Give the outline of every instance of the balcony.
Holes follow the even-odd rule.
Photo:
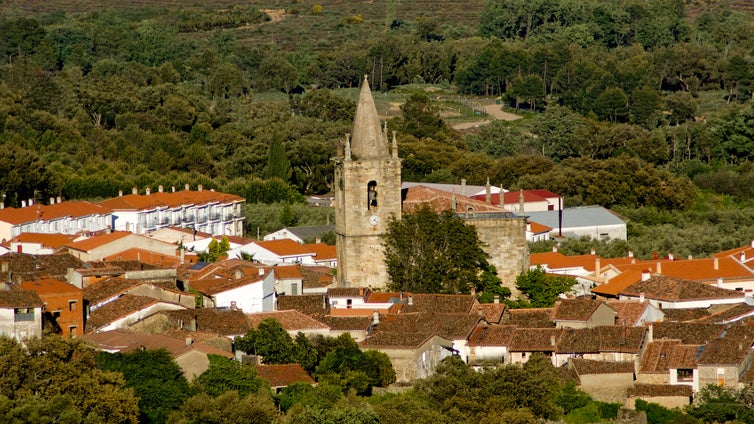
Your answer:
[[[188,215],[183,217],[183,222],[194,222],[194,216],[192,215]]]

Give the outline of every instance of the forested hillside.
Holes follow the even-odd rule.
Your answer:
[[[110,197],[134,187],[201,185],[245,196],[250,203],[300,202],[303,194],[322,194],[331,191],[331,156],[350,128],[357,85],[369,73],[379,110],[398,133],[405,181],[485,183],[486,179],[510,189],[545,188],[564,194],[569,205],[602,204],[628,217],[635,251],[703,255],[745,243],[754,237],[754,216],[743,207],[752,197],[754,146],[752,91],[754,32],[751,13],[717,1],[643,0],[371,1],[194,2],[152,1],[20,1],[0,1],[0,127],[0,190],[8,207],[32,197],[42,202],[58,194],[69,199]],[[500,106],[525,117],[512,122],[496,121],[465,133],[448,125],[455,120],[478,119],[473,104],[497,99]],[[714,220],[720,227],[690,245],[676,231],[679,224],[697,235]]]

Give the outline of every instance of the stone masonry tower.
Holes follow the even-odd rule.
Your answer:
[[[374,289],[384,288],[388,281],[382,242],[386,232],[388,219],[392,216],[401,219],[401,162],[398,156],[396,137],[393,131],[391,148],[388,147],[387,126],[382,128],[366,75],[361,88],[351,135],[346,135],[345,146],[334,159],[335,171],[336,244],[338,261],[337,280],[338,287],[370,287]]]

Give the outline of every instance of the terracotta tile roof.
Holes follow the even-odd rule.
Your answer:
[[[5,222],[16,225],[31,222],[39,219],[50,220],[62,218],[70,216],[76,218],[99,214],[104,215],[110,213],[110,210],[101,206],[84,201],[67,201],[50,205],[35,204],[24,208],[15,208],[11,207],[0,209],[0,222]]]
[[[646,384],[641,384],[637,383],[627,389],[627,395],[630,397],[656,397],[677,396],[690,398],[692,395],[692,387],[688,385],[668,385]]]
[[[625,289],[641,280],[642,276],[642,271],[638,270],[627,270],[608,280],[608,282],[592,288],[592,293],[608,297],[617,297]]]
[[[743,298],[743,294],[735,291],[711,286],[699,282],[674,278],[663,275],[655,275],[647,280],[638,282],[621,291],[620,295],[639,296],[643,293],[646,298],[667,301],[681,301]]]
[[[34,280],[42,278],[56,278],[60,279],[65,277],[69,268],[77,269],[82,267],[84,262],[70,254],[34,255],[19,253],[8,253],[0,257],[0,264],[4,263],[8,264],[8,270],[12,275],[14,279],[19,278],[23,281]],[[7,281],[8,275],[2,275],[2,278]]]
[[[40,280],[23,282],[21,286],[23,290],[33,291],[39,295],[69,295],[76,296],[81,295],[82,290],[77,287],[57,279],[44,279]]]
[[[409,333],[387,332],[376,332],[368,337],[358,345],[363,349],[390,348],[415,349],[421,347],[435,335],[423,333]],[[451,341],[446,339],[449,345]]]
[[[558,321],[588,321],[601,305],[606,304],[601,300],[584,298],[582,299],[569,299],[558,301],[555,304],[552,315],[552,319]]]
[[[251,327],[256,328],[264,319],[274,319],[278,321],[286,331],[292,331],[315,330],[329,329],[329,327],[321,322],[309,316],[294,310],[279,310],[281,311],[264,312],[258,313],[246,314],[247,321]]]
[[[608,265],[614,265],[628,263],[635,260],[635,258],[626,257],[620,258],[602,258],[596,255],[591,254],[583,255],[566,256],[559,252],[545,252],[541,253],[535,253],[530,255],[530,266],[540,265],[552,269],[581,268],[589,272],[595,272],[598,262],[601,269]]]
[[[368,303],[396,303],[407,300],[406,299],[407,294],[399,292],[376,292],[368,291],[365,302]]]
[[[302,279],[303,277],[300,269],[300,265],[279,265],[274,267],[275,278],[279,280],[288,279]]]
[[[701,350],[699,345],[676,345],[671,347],[670,357],[667,364],[669,369],[685,369],[696,368],[696,362]]]
[[[381,317],[381,321],[374,331],[379,332],[414,333],[434,334],[452,340],[467,339],[481,318],[477,315],[425,313],[401,313],[401,314]]]
[[[666,374],[669,369],[668,364],[670,360],[671,353],[673,346],[681,346],[681,341],[676,339],[665,339],[663,340],[658,340],[648,343],[648,344],[640,360],[640,367],[639,369],[641,373]]]
[[[254,241],[255,244],[281,257],[314,255],[315,253],[311,246],[312,245],[303,245],[289,239],[278,239],[280,240],[260,241]]]
[[[191,280],[189,284],[193,289],[203,294],[211,296],[241,287],[262,283],[264,276],[256,275],[251,275],[251,276],[239,278],[213,278],[201,280]]]
[[[464,314],[477,314],[477,310],[478,302],[474,296],[470,295],[421,294],[412,294],[401,308],[402,313],[422,312],[427,313]],[[408,304],[410,298],[413,302],[413,306]]]
[[[478,305],[482,310],[484,318],[487,322],[492,323],[500,323],[503,317],[506,308],[505,304],[499,303],[485,303]]]
[[[148,334],[138,333],[122,329],[118,329],[97,333],[90,333],[83,336],[83,339],[94,344],[100,350],[112,352],[116,351],[126,353],[142,348],[151,349],[165,349],[174,357],[178,357],[192,350],[197,350],[207,354],[213,354],[222,356],[228,358],[232,358],[233,354],[204,344],[195,340],[192,344],[187,344],[186,339],[171,336],[164,334]]]
[[[43,302],[35,291],[20,290],[0,290],[0,308],[30,308],[43,307]]]
[[[51,249],[58,249],[72,242],[78,237],[77,235],[57,234],[35,233],[22,233],[8,241],[8,243],[18,242],[21,243],[35,243]]]
[[[109,324],[119,319],[127,316],[161,301],[150,297],[132,295],[126,294],[113,301],[102,306],[91,312],[86,324],[86,332],[92,332]]]
[[[194,320],[196,320],[196,331],[213,333],[228,336],[245,335],[251,327],[248,322],[244,313],[239,310],[206,308],[170,311],[165,311],[159,312],[178,324],[182,323],[184,327],[188,325]]]
[[[134,261],[146,263],[160,267],[171,268],[175,268],[179,264],[180,260],[177,256],[166,255],[151,251],[139,248],[131,248],[102,259],[105,261]]]
[[[632,326],[639,325],[639,319],[649,306],[649,302],[628,301],[609,300],[605,302],[617,312],[617,316],[616,325],[623,326]]]
[[[132,233],[124,231],[112,231],[114,232],[99,235],[67,244],[66,247],[81,251],[88,251],[105,245],[120,239],[131,236],[140,237],[144,236],[138,236]]]
[[[507,310],[501,323],[509,325],[515,325],[524,328],[541,328],[554,327],[555,325],[551,318],[553,308],[531,308],[527,309],[511,309]]]
[[[478,324],[469,338],[467,344],[469,346],[510,346],[514,334],[516,330],[516,326],[502,325],[490,325],[483,323]]]
[[[750,280],[754,275],[754,271],[748,268],[733,257],[721,257],[719,258],[707,258],[675,260],[658,260],[638,261],[632,264],[621,264],[616,266],[620,271],[635,270],[648,270],[653,274],[661,274],[670,277],[680,279],[712,283],[716,282],[718,277],[725,279],[745,278]]]
[[[570,361],[578,374],[579,375],[602,374],[634,374],[634,362],[628,362],[600,361],[577,358],[572,358]]]
[[[512,204],[519,205],[521,193],[523,195],[525,203],[540,202],[546,202],[546,199],[537,193],[531,190],[523,190],[523,192],[517,191],[509,191],[503,193],[503,198],[504,204]],[[490,204],[498,205],[500,201],[500,192],[496,193],[490,193]],[[481,193],[471,196],[473,199],[481,201],[486,201],[486,193]]]
[[[754,306],[743,303],[742,304],[730,305],[726,308],[712,312],[708,315],[698,320],[701,322],[720,323],[728,323],[733,322],[754,314]]]
[[[708,342],[697,361],[697,365],[733,365],[738,366],[750,353],[754,341],[752,338],[744,339],[739,339],[735,337],[725,337],[718,339]]]
[[[601,352],[617,352],[637,354],[639,353],[646,337],[647,329],[643,327],[609,326],[600,326],[595,329],[599,334]]]
[[[304,246],[308,249],[314,252],[315,256],[315,261],[333,260],[337,258],[336,250],[336,246],[323,243],[316,243],[312,244],[305,244]]]
[[[722,334],[725,329],[722,325],[702,323],[666,322],[652,324],[653,336],[653,340],[668,339],[678,339],[684,344],[690,344],[701,345],[716,339]]]
[[[424,204],[429,204],[434,211],[441,212],[452,209],[452,202],[453,194],[448,192],[424,186],[413,186],[402,190],[405,194],[403,202],[403,209],[404,213],[409,213],[417,209]],[[505,213],[505,210],[494,205],[455,193],[456,211],[463,213],[471,209],[477,213],[486,213],[490,212],[501,213]]]
[[[334,287],[332,288],[328,288],[327,293],[328,297],[340,297],[363,298],[368,297],[370,289],[360,288],[354,288]]]
[[[574,353],[578,354],[593,353],[600,353],[600,344],[599,333],[591,329],[564,329],[559,340],[555,351],[558,353]]]
[[[315,318],[318,320],[328,326],[331,330],[342,331],[366,331],[372,323],[372,316],[339,316],[323,315]]]
[[[285,364],[281,365],[254,365],[257,375],[268,382],[272,388],[284,387],[296,383],[300,383],[315,384],[315,382],[304,370],[300,364]]]
[[[328,308],[326,304],[325,298],[323,294],[314,294],[310,295],[280,295],[277,299],[277,309],[282,310],[295,310],[304,314],[312,316],[317,316],[328,313]]]
[[[514,352],[555,352],[557,344],[563,332],[563,329],[547,328],[518,328],[515,332],[510,346],[509,351]]]
[[[238,202],[242,202],[246,199],[235,195],[218,192],[210,190],[195,191],[187,190],[172,192],[153,192],[148,195],[130,194],[108,199],[98,203],[100,205],[114,211],[123,210],[146,210],[165,207],[172,208],[187,205],[202,205],[214,203],[224,204]]]
[[[666,322],[671,322],[705,321],[703,320],[710,315],[709,308],[684,308],[682,309],[664,309],[663,311]]]
[[[529,224],[529,231],[535,234],[548,233],[554,228],[532,221],[528,221],[527,224]]]
[[[106,300],[125,293],[129,290],[144,283],[141,281],[128,279],[117,277],[111,277],[88,286],[83,289],[83,298],[88,301],[90,305],[96,305]]]
[[[301,266],[300,269],[303,279],[303,285],[304,289],[324,288],[334,283],[334,278],[333,269],[325,266]]]

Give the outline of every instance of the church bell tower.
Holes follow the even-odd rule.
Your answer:
[[[390,216],[401,219],[401,162],[398,156],[396,137],[393,131],[391,147],[388,146],[387,124],[381,125],[366,75],[361,87],[351,135],[346,135],[345,146],[334,159],[335,169],[336,246],[338,260],[337,287],[370,287],[374,289],[385,288],[389,279],[387,274],[382,243]]]

